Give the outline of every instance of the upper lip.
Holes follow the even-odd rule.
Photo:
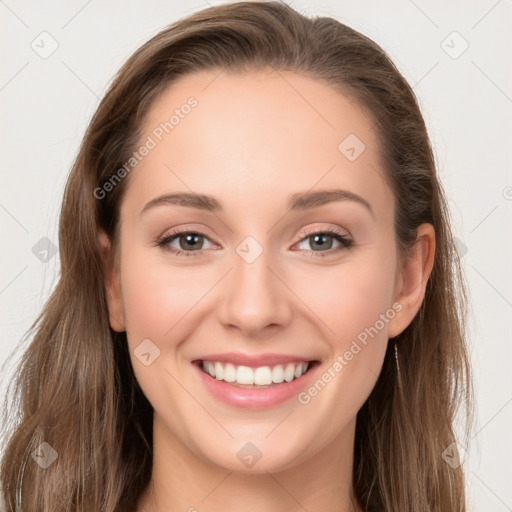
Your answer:
[[[252,355],[240,353],[232,353],[223,353],[211,354],[200,357],[193,360],[194,363],[198,363],[202,361],[219,362],[231,363],[236,366],[246,366],[254,368],[264,366],[272,366],[287,363],[292,363],[311,362],[316,360],[309,358],[305,358],[300,356],[283,354],[266,354]]]

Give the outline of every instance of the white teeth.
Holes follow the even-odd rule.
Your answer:
[[[273,379],[272,378],[272,372],[268,366],[266,367],[259,367],[254,370],[254,382],[260,385],[268,385],[272,384]]]
[[[215,378],[218,380],[223,380],[224,376],[224,370],[222,364],[218,362],[216,362],[214,367],[215,373]]]
[[[236,370],[236,383],[250,385],[254,384],[254,372],[251,367],[242,366],[238,366]],[[220,364],[219,362],[215,365]]]
[[[295,369],[295,365],[290,363],[290,364],[287,365],[285,370],[284,373],[284,379],[288,382],[292,382],[290,381],[294,380]]]
[[[227,382],[234,382],[244,385],[256,385],[260,386],[269,385],[273,383],[278,384],[284,381],[289,382],[302,376],[306,372],[309,367],[310,363],[289,363],[285,365],[277,365],[273,367],[265,366],[259,367],[254,369],[246,366],[236,366],[230,363],[202,361],[202,369],[212,377],[218,380],[223,380]]]
[[[277,383],[282,383],[284,380],[284,370],[282,365],[278,365],[273,368],[272,373],[272,382]]]
[[[234,382],[236,379],[236,369],[234,365],[230,363],[227,363],[224,367],[224,380],[227,382]]]

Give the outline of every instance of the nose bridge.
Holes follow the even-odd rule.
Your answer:
[[[286,287],[275,275],[275,270],[270,270],[273,266],[274,259],[269,248],[265,247],[254,237],[248,235],[236,248],[233,257],[233,269],[230,273],[229,284],[227,292],[221,300],[220,319],[224,325],[235,325],[245,332],[255,332],[269,325],[284,325],[289,321],[291,310],[289,304],[290,296],[286,292]]]

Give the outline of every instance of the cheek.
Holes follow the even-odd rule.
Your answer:
[[[208,289],[209,277],[195,267],[174,267],[161,264],[157,265],[148,263],[137,265],[137,258],[133,257],[125,263],[122,278],[122,290],[127,331],[134,342],[139,338],[148,338],[158,340],[165,338],[169,340],[169,333],[199,302]]]
[[[345,344],[367,328],[373,326],[392,306],[393,287],[395,278],[394,269],[394,259],[392,253],[372,253],[368,252],[361,256],[356,256],[345,264],[322,269],[302,278],[299,286],[294,289],[299,290],[297,294],[302,297],[328,329],[330,339],[334,338],[339,346],[343,348]],[[387,321],[383,327],[379,321],[378,326],[386,334]]]
[[[331,397],[325,401],[345,405],[339,410],[342,415],[350,411],[355,414],[372,390],[382,365],[387,347],[389,322],[396,316],[397,311],[393,306],[393,288],[395,276],[395,257],[393,251],[368,251],[344,265],[333,267],[328,273],[320,274],[302,281],[302,296],[324,325],[325,343],[330,356],[319,386],[320,390],[325,382],[328,389],[323,398]]]
[[[128,343],[133,370],[141,388],[155,410],[162,411],[169,408],[177,410],[190,407],[189,397],[180,392],[180,388],[173,377],[181,363],[178,359],[181,353],[180,345],[197,326],[197,317],[203,304],[201,299],[216,280],[216,276],[211,276],[212,271],[191,267],[180,267],[152,261],[147,252],[134,250],[125,252],[128,256],[121,264],[121,275],[123,302]],[[144,353],[149,353],[149,361],[143,362]]]
[[[332,423],[326,428],[325,437],[336,436],[340,425],[345,425],[355,416],[374,388],[384,360],[388,339],[388,322],[397,314],[390,300],[392,289],[392,274],[386,275],[379,266],[373,267],[365,267],[360,269],[352,268],[345,275],[342,271],[325,282],[330,283],[325,294],[315,293],[315,311],[328,328],[324,330],[325,335],[324,344],[329,352],[329,356],[315,382],[298,396],[299,403],[305,406],[312,416],[319,417],[328,414]]]

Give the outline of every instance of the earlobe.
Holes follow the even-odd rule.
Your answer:
[[[121,289],[118,270],[117,270],[110,240],[106,232],[100,231],[98,235],[98,239],[102,252],[104,264],[104,285],[109,313],[109,322],[111,327],[114,331],[121,332],[126,331]]]
[[[419,226],[417,232],[417,239],[409,255],[405,257],[397,281],[397,286],[395,292],[395,301],[401,305],[400,314],[395,317],[389,324],[388,334],[391,339],[404,331],[412,321],[419,310],[424,299],[427,284],[433,268],[435,256],[435,230],[431,224],[426,223]]]

